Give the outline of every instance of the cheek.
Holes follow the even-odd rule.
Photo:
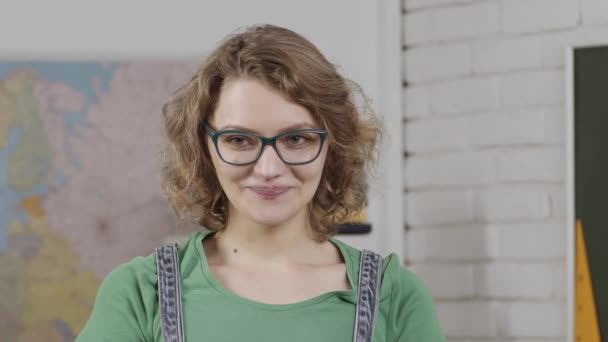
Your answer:
[[[315,167],[314,168],[314,173],[316,174],[317,178],[321,178],[325,167],[327,162],[328,150],[327,144],[323,149],[319,156],[311,166]]]
[[[234,188],[237,182],[246,176],[248,167],[239,167],[228,164],[223,162],[215,150],[211,150],[210,153],[213,164],[216,174],[221,186],[225,192],[230,192],[232,188]]]
[[[300,180],[305,187],[312,187],[315,189],[309,189],[313,192],[315,192],[322,177],[325,163],[325,155],[320,155],[318,159],[314,162],[310,164],[303,166],[299,168],[295,168],[294,172],[294,176]]]
[[[240,181],[247,177],[248,172],[246,167],[238,167],[223,163],[220,159],[220,164],[216,164],[215,168],[218,179],[221,185],[225,191],[238,186]]]

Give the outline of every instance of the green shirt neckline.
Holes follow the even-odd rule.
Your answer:
[[[339,290],[327,292],[317,296],[301,301],[285,304],[274,304],[264,303],[243,297],[226,288],[212,273],[209,268],[207,257],[204,251],[202,241],[214,232],[209,231],[204,232],[197,232],[198,236],[196,236],[195,241],[196,250],[199,255],[202,272],[205,278],[213,288],[228,299],[237,302],[260,309],[270,311],[287,311],[303,309],[314,305],[324,303],[329,299],[337,296],[344,297],[348,297],[352,300],[356,301],[357,292],[356,287],[356,283],[354,280],[354,268],[353,261],[339,240],[329,239],[339,250],[346,264],[347,277],[351,287],[351,290]]]

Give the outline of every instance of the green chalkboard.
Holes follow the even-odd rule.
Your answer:
[[[586,242],[591,277],[601,335],[608,336],[608,46],[603,47],[579,48],[574,50],[573,68],[574,105],[575,216],[581,221]]]

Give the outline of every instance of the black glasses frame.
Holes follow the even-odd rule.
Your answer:
[[[250,165],[256,163],[263,153],[265,146],[270,145],[274,150],[283,162],[289,165],[302,165],[310,163],[317,159],[323,148],[324,143],[327,138],[327,131],[322,129],[301,129],[285,132],[272,137],[266,137],[252,132],[241,130],[223,130],[217,131],[212,129],[209,125],[205,124],[205,129],[207,133],[211,138],[215,146],[216,151],[222,160],[227,164],[241,166]],[[320,135],[321,140],[318,152],[310,161],[296,163],[285,160],[279,151],[276,146],[276,141],[282,137],[289,135],[297,134],[298,133],[316,133]],[[253,136],[261,140],[262,144],[257,156],[253,161],[245,163],[234,163],[226,161],[223,157],[219,149],[218,142],[219,137],[224,134],[240,134]]]

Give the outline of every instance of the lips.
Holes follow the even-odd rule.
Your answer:
[[[266,187],[259,187],[255,186],[253,187],[249,187],[249,189],[262,196],[267,197],[274,197],[282,194],[286,192],[291,188],[289,187],[284,186]]]

